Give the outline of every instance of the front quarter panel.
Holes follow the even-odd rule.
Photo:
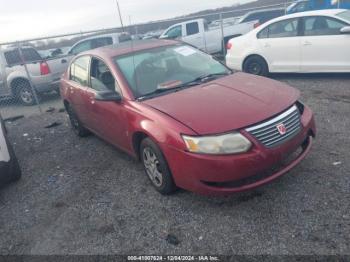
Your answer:
[[[176,148],[180,150],[185,150],[185,144],[180,134],[195,135],[197,134],[194,131],[184,125],[171,117],[155,109],[140,102],[134,101],[129,102],[128,118],[130,133],[131,137],[138,133],[142,133],[146,135],[159,145],[162,150],[165,147],[171,147]],[[132,138],[130,141],[130,149],[133,149]],[[135,152],[137,156],[138,152]]]

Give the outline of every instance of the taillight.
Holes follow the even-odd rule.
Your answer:
[[[256,28],[260,26],[261,25],[260,22],[258,22],[254,24],[254,28]]]
[[[230,50],[232,47],[232,43],[228,42],[226,46],[227,50]]]
[[[40,71],[41,75],[45,75],[50,74],[50,69],[47,63],[45,62],[41,62],[40,65]]]

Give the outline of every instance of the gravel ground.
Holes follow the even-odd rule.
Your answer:
[[[221,254],[350,254],[350,136],[350,75],[279,75],[273,77],[299,88],[302,93],[302,100],[312,107],[316,115],[318,130],[318,136],[311,154],[296,168],[278,181],[254,191],[223,198],[209,198],[182,191],[168,197],[161,196],[151,186],[143,172],[141,165],[128,156],[93,136],[83,139],[76,137],[70,129],[65,113],[53,112],[18,120],[8,124],[11,138],[23,169],[23,179],[17,183],[0,189],[0,254],[202,254],[206,253]],[[54,121],[62,124],[50,129],[43,128]]]

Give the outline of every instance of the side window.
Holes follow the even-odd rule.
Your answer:
[[[259,32],[257,36],[259,40],[260,39],[264,39],[268,38],[268,27],[265,28]]]
[[[199,33],[199,29],[198,22],[192,22],[194,23],[190,23],[186,24],[186,27],[187,35],[193,35]]]
[[[21,63],[21,59],[18,51],[17,49],[15,50],[7,51],[4,53],[6,61],[7,61],[7,64],[11,66],[12,65],[19,64]]]
[[[109,45],[112,45],[113,43],[113,41],[111,37],[101,37],[103,38],[98,38],[91,40],[91,45],[92,49],[101,47]]]
[[[96,58],[92,58],[91,63],[91,68],[90,72],[91,78],[91,88],[97,91],[106,91],[110,90],[112,91],[116,91],[115,80],[110,70],[106,64],[101,60]]]
[[[88,72],[90,57],[88,56],[84,56],[77,59],[71,64],[70,71],[70,80],[71,80],[78,83],[83,86],[87,86],[88,84],[89,72]]]
[[[346,24],[336,19],[319,16],[317,17],[305,17],[304,20],[305,25],[304,34],[306,36],[313,36],[332,35],[336,35],[340,34],[340,29],[345,26],[346,26]]]
[[[281,21],[270,25],[268,28],[268,38],[279,38],[290,37],[294,37],[298,35],[298,19],[291,19],[287,20]]]
[[[35,49],[31,48],[24,48],[26,49],[22,49],[23,56],[25,61],[28,62],[38,61],[42,60],[42,57],[40,55]]]
[[[70,52],[72,54],[76,55],[82,52],[92,49],[91,44],[91,40],[87,40],[87,41],[82,42],[75,46]]]
[[[166,34],[168,38],[173,39],[177,38],[182,36],[182,26],[180,25],[175,27],[174,27],[168,30],[168,32]]]
[[[25,62],[34,62],[42,60],[42,58],[38,52],[35,49],[31,48],[25,48],[20,50],[22,50],[23,57]],[[18,49],[13,49],[15,50],[7,51],[4,54],[8,65],[10,65],[21,64],[22,62]]]

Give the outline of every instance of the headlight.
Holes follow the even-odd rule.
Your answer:
[[[185,135],[182,136],[186,144],[188,150],[193,153],[212,154],[218,154],[216,155],[225,154],[233,154],[246,152],[250,149],[252,144],[249,140],[239,133],[236,132],[234,133],[218,136],[196,137],[185,136]]]

